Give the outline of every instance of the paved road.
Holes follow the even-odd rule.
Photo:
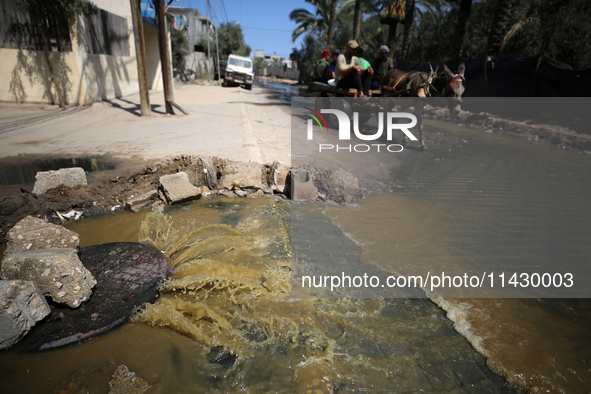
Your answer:
[[[272,91],[255,85],[252,91],[237,87],[227,88],[189,84],[175,87],[175,101],[190,114],[164,115],[163,92],[151,93],[152,118],[139,117],[139,94],[97,103],[89,107],[75,107],[64,110],[48,105],[14,104],[0,103],[0,158],[22,154],[47,154],[67,156],[78,156],[110,153],[115,157],[137,157],[145,159],[151,159],[180,154],[215,156],[241,161],[252,161],[267,163],[277,160],[290,165],[290,107],[288,102]]]

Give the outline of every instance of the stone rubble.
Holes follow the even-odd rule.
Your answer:
[[[179,173],[161,176],[159,180],[162,187],[164,196],[169,204],[193,200],[199,198],[203,192],[208,190],[207,187],[197,187],[190,183],[188,176],[186,172],[177,172]]]
[[[142,209],[153,204],[158,194],[157,190],[152,190],[141,194],[137,196],[131,196],[125,203],[125,208],[133,212],[138,212]]]
[[[252,189],[262,189],[263,185],[263,168],[261,164],[253,162],[244,163],[242,162],[229,162],[224,168],[224,175],[220,178],[218,187],[231,190],[236,187],[243,189],[251,188]]]
[[[87,186],[87,180],[85,171],[80,167],[75,167],[73,168],[66,168],[64,169],[39,172],[36,175],[36,181],[32,192],[37,195],[41,195],[47,192],[47,191],[63,185],[72,188],[80,186]]]
[[[40,290],[34,282],[21,280],[0,280],[0,350],[10,347],[24,337],[36,323],[44,319],[50,312],[50,308]]]
[[[78,256],[78,251],[70,248],[50,248],[46,249],[31,250],[20,253],[13,253],[3,260],[0,272],[0,279],[6,280],[19,279],[29,280],[35,282],[43,294],[50,296],[56,303],[63,303],[73,308],[77,308],[91,297],[93,288],[97,282],[93,276],[83,265]]]
[[[140,377],[134,372],[130,371],[128,367],[124,365],[119,365],[111,377],[113,378],[109,382],[110,389],[109,394],[137,394],[145,392],[151,387],[146,380]]]
[[[15,253],[20,253],[33,250],[52,248],[65,248],[78,249],[80,241],[78,234],[63,227],[46,222],[38,218],[28,216],[17,223],[7,234],[8,242],[7,248],[4,254],[4,259]]]
[[[312,175],[309,171],[302,169],[292,169],[289,173],[285,189],[288,197],[295,201],[302,201],[314,199],[318,198],[318,190],[314,184]]]

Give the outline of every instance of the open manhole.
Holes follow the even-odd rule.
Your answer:
[[[34,183],[37,172],[43,171],[58,170],[64,168],[81,167],[87,172],[110,170],[115,169],[114,165],[98,158],[56,158],[52,159],[36,160],[26,163],[11,165],[0,167],[0,186],[17,185],[25,185]]]
[[[108,331],[128,321],[132,312],[143,304],[154,300],[157,292],[158,285],[165,279],[167,270],[167,260],[163,253],[154,247],[138,243],[120,242],[92,246],[81,249],[80,259],[84,265],[93,275],[98,282],[90,300],[77,309],[72,309],[65,306],[50,304],[51,312],[47,320],[40,323],[14,347],[27,351],[49,349],[82,341]]]

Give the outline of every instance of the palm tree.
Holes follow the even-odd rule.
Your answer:
[[[353,31],[353,39],[355,40],[359,40],[359,38],[361,27],[361,18],[362,20],[361,6],[362,0],[355,0],[354,12]]]
[[[405,8],[404,10],[405,0],[384,0],[378,3],[382,4],[383,10],[380,16],[380,22],[389,26],[388,37],[388,46],[390,49],[390,53],[394,54],[393,53],[396,41],[396,32],[398,24],[404,20],[405,14]]]
[[[407,55],[409,50],[412,37],[412,29],[414,22],[415,11],[421,19],[424,13],[441,13],[443,8],[448,5],[448,0],[378,0],[375,4],[383,10],[380,16],[380,23],[390,25],[388,36],[388,45],[392,54],[396,41],[396,33],[398,24],[404,21],[404,26],[402,54],[403,60]]]
[[[416,2],[415,0],[406,0],[404,25],[403,34],[402,48],[401,52],[402,64],[406,66],[408,54],[412,37],[412,28],[414,21],[414,14]]]
[[[312,32],[320,34],[324,38],[328,40],[328,33],[331,33],[330,39],[332,40],[332,32],[330,29],[334,29],[334,23],[343,13],[347,12],[355,0],[345,0],[339,5],[337,0],[305,0],[316,7],[316,13],[314,14],[305,9],[301,8],[293,10],[289,15],[290,20],[298,24],[292,35],[292,43],[302,34],[306,32]],[[336,2],[335,9],[335,13],[333,18],[331,18],[332,12],[333,2]]]
[[[338,0],[331,0],[330,3],[330,11],[328,24],[327,41],[327,45],[331,46],[333,39],[334,28],[335,26],[336,9],[338,2]]]
[[[457,60],[462,57],[466,42],[468,23],[469,18],[472,4],[472,0],[459,0],[460,2],[458,14],[458,19],[456,24],[455,33],[454,54]]]
[[[511,14],[511,11],[514,0],[498,0],[497,6],[495,14],[488,37],[486,53],[487,58],[497,56],[504,38],[507,24]]]

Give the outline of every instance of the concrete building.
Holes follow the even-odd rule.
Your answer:
[[[209,18],[201,15],[198,10],[172,6],[168,8],[167,14],[172,15],[174,19],[173,27],[184,32],[187,38],[190,52],[186,58],[186,68],[193,71],[197,74],[201,71],[211,72],[213,70],[215,49],[213,40],[215,39],[216,28]],[[212,46],[210,49],[211,58],[208,57],[207,41],[209,37]]]
[[[49,46],[49,54],[57,82],[61,86],[67,105],[84,105],[134,93],[139,90],[133,28],[129,1],[105,0],[93,0],[99,9],[97,13],[89,17],[79,17],[72,21],[62,20],[50,20],[45,31]],[[0,76],[0,101],[17,102],[58,103],[56,88],[51,80],[45,56],[40,32],[41,26],[36,26],[27,13],[18,8],[16,0],[0,0]],[[149,85],[152,90],[162,88],[156,24],[147,23],[151,17],[144,15],[144,11],[148,12],[149,1],[143,0],[142,4]]]
[[[254,58],[262,58],[265,60],[265,64],[268,66],[277,65],[277,62],[282,65],[285,59],[282,57],[277,55],[275,51],[273,55],[267,55],[264,50],[258,49],[260,50],[255,50],[254,54]]]

